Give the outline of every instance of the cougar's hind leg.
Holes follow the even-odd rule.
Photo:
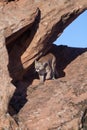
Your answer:
[[[56,71],[56,61],[53,61],[52,66],[52,79],[55,79]]]
[[[46,79],[48,79],[46,80],[51,79],[51,70],[47,72]]]

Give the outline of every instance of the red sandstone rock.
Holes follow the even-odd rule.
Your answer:
[[[26,26],[24,31],[22,28],[22,31],[20,31],[11,37],[12,38],[7,39],[7,44],[8,42],[10,43],[12,39],[18,38],[12,42],[14,45],[11,51],[10,53],[9,51],[10,62],[9,66],[11,75],[13,78],[17,80],[20,76],[21,79],[22,77],[27,70],[31,66],[35,59],[39,57],[45,53],[49,50],[51,45],[61,34],[66,27],[86,9],[87,3],[85,0],[83,2],[80,0],[79,2],[77,1],[70,1],[64,0],[60,1],[56,0],[50,2],[49,0],[44,1],[24,0],[26,1],[21,0],[17,2],[16,3],[16,7],[17,13],[14,6],[13,10],[14,8],[13,12],[14,16],[12,14],[13,20],[10,16],[9,19],[12,19],[13,23],[15,20],[15,22],[12,26],[12,30],[16,32],[18,31],[16,30],[24,27],[26,22],[27,21],[27,25],[29,25],[29,22],[33,22],[32,19],[33,18],[34,19],[35,18],[36,14],[36,8],[38,8],[38,13],[34,23],[33,23],[31,27],[29,26],[27,29]],[[28,19],[28,15],[31,16],[31,21],[28,21],[27,20],[25,16],[27,16]],[[22,36],[21,34],[22,32],[23,34],[23,30],[25,33]],[[18,21],[19,25],[18,25],[16,21]],[[13,57],[15,57],[13,62]],[[16,24],[16,28],[15,30],[15,26]],[[27,32],[25,31],[26,29],[27,31]],[[16,15],[16,18],[13,17],[15,17]],[[23,18],[24,16],[24,19],[21,18]],[[16,63],[16,67],[15,65]]]
[[[39,85],[39,81],[35,80],[33,81],[32,85],[28,87],[27,92],[27,100],[28,100],[24,107],[21,110],[19,114],[19,121],[23,123],[26,127],[25,130],[27,130],[28,127],[29,129],[30,130],[78,130],[80,126],[81,117],[82,113],[86,109],[87,105],[87,104],[85,104],[87,101],[87,91],[86,93],[87,87],[87,51],[86,53],[87,49],[82,49],[70,48],[66,47],[62,50],[61,54],[65,54],[64,57],[63,61],[60,61],[63,63],[65,59],[67,59],[65,64],[66,64],[67,67],[64,69],[65,75],[65,77],[54,80],[49,80],[44,83],[44,85]],[[73,54],[74,52],[74,56]],[[72,59],[71,57],[72,55]],[[68,64],[69,62],[69,66]]]
[[[86,57],[87,59],[87,54],[85,53],[86,49],[81,50],[77,49],[75,50],[71,48],[65,47],[51,47],[52,43],[56,40],[67,26],[84,11],[87,9],[87,0],[81,0],[77,1],[73,0],[67,1],[69,0],[56,0],[52,1],[46,0],[41,1],[37,0],[21,0],[13,2],[14,1],[5,3],[1,0],[0,3],[0,125],[1,129],[15,129],[19,127],[19,129],[41,130],[55,130],[59,128],[66,130],[73,129],[75,126],[75,130],[79,129],[78,128],[78,124],[81,110],[85,109],[86,105],[86,95],[87,79],[86,81],[87,74],[86,69],[87,64]],[[57,57],[57,63],[58,71],[60,76],[66,76],[55,81],[46,81],[44,85],[38,85],[38,81],[33,80],[34,77],[29,75],[33,75],[34,71],[32,64],[36,58],[38,58],[50,50],[50,48],[54,50],[53,52]],[[9,100],[11,100],[10,104],[14,113],[19,111],[19,126],[14,122],[11,127],[11,117],[6,117],[9,105]],[[25,73],[29,68],[29,73],[28,77],[29,81],[24,80],[19,82],[13,83],[17,86],[16,92],[14,87],[11,82],[12,81],[18,80],[24,77]],[[26,91],[28,96],[26,101]],[[64,74],[63,70],[65,71],[65,75]],[[23,107],[24,103],[26,105]],[[8,111],[12,114],[10,110]],[[29,84],[31,85],[29,88]],[[80,56],[78,55],[83,54]],[[79,57],[76,59],[74,58]]]

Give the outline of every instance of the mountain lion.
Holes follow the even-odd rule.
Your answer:
[[[39,77],[41,82],[44,82],[46,78],[47,79],[55,79],[55,75],[57,75],[56,66],[56,57],[51,53],[48,54],[42,57],[37,61],[36,59],[35,62],[35,69],[37,73],[38,71]]]

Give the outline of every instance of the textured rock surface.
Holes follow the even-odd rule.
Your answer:
[[[26,26],[30,26],[35,19],[35,18],[37,14],[37,9],[35,8],[31,11],[33,12],[26,12],[26,10],[21,8],[15,5],[17,4],[13,2],[9,3],[11,4],[6,4],[0,3],[0,130],[3,129],[8,129],[10,130],[10,117],[8,116],[6,116],[6,114],[8,110],[8,108],[9,102],[15,90],[15,87],[11,84],[11,80],[12,80],[9,74],[8,68],[9,60],[8,51],[7,53],[6,44],[8,44],[13,40],[14,40],[14,37],[9,39],[10,38],[6,38],[9,36],[13,34],[22,28]],[[32,19],[31,17],[32,14]],[[25,31],[25,28],[24,29]]]
[[[41,129],[52,129],[56,130],[58,127],[62,127],[62,129],[71,129],[69,128],[75,121],[77,130],[78,125],[77,124],[79,117],[79,112],[84,105],[86,100],[86,86],[87,88],[86,79],[87,76],[86,69],[87,62],[86,61],[87,54],[85,53],[86,49],[81,51],[76,50],[74,54],[74,49],[66,47],[52,47],[54,53],[57,57],[58,65],[57,63],[58,70],[60,77],[65,76],[64,78],[53,81],[47,81],[44,85],[38,86],[38,80],[33,80],[33,76],[30,82],[30,77],[28,74],[29,80],[26,82],[25,80],[17,82],[15,84],[17,88],[15,92],[15,87],[11,84],[11,80],[18,80],[22,78],[25,73],[28,69],[31,71],[30,75],[34,73],[30,68],[35,59],[50,50],[52,44],[56,39],[71,22],[84,11],[86,10],[87,6],[87,0],[81,0],[77,1],[73,0],[67,1],[69,0],[55,0],[50,2],[49,0],[44,1],[36,0],[24,0],[5,2],[1,0],[0,3],[0,76],[0,129],[15,129],[18,127],[15,123],[13,119],[7,114],[8,107],[13,107],[8,109],[11,114],[19,112],[19,110],[23,107],[19,114],[19,127],[22,129],[29,128],[32,130]],[[75,61],[66,68],[66,66],[80,54],[82,54],[80,58],[79,56]],[[81,101],[82,98],[82,105],[78,105]],[[80,91],[76,89],[79,85]],[[8,106],[10,98],[11,101],[9,106]],[[23,128],[21,123],[24,121]],[[30,83],[33,85],[29,87]],[[63,72],[64,68],[66,73]],[[13,95],[12,100],[11,98],[12,94]],[[12,109],[16,109],[14,110],[10,111]],[[27,115],[30,117],[28,119]],[[81,67],[79,68],[80,63]],[[85,85],[85,89],[83,88]],[[38,110],[36,109],[41,108]],[[71,96],[68,95],[71,94]]]
[[[76,48],[62,47],[58,47],[59,51],[59,54],[57,54],[57,59],[60,53],[62,56],[61,62],[59,64],[62,69],[65,67],[64,72],[65,72],[65,76],[55,80],[50,80],[46,81],[44,85],[39,85],[39,81],[38,80],[34,80],[32,83],[32,85],[27,88],[27,94],[26,99],[27,97],[27,102],[24,107],[23,107],[19,113],[19,124],[22,123],[26,126],[26,130],[29,128],[29,130],[79,130],[80,125],[82,116],[82,114],[87,107],[87,60],[87,49]],[[20,86],[24,85],[23,84],[21,81]],[[22,100],[23,102],[23,98],[22,96]]]
[[[51,45],[56,39],[56,38],[60,36],[60,35],[63,31],[67,25],[68,25],[78,16],[85,10],[87,6],[87,2],[86,0],[82,1],[69,1],[65,0],[59,1],[61,0],[55,0],[52,2],[51,2],[48,0],[44,1],[36,0],[37,1],[31,0],[24,0],[26,1],[21,0],[17,2],[16,3],[18,7],[16,10],[18,10],[17,15],[18,16],[16,20],[19,22],[19,19],[20,17],[18,13],[20,12],[20,8],[23,8],[23,12],[22,16],[26,14],[30,15],[32,19],[33,9],[34,11],[34,13],[36,8],[38,8],[39,11],[34,23],[31,28],[27,29],[27,32],[23,33],[26,35],[23,35],[17,38],[15,42],[15,40],[11,43],[15,44],[12,49],[10,53],[9,51],[10,62],[9,65],[11,75],[14,79],[21,78],[21,77],[31,65],[36,58],[40,56],[44,53],[48,51]],[[16,25],[18,29],[20,27]],[[16,13],[16,11],[14,15],[15,17]],[[21,20],[20,23],[21,24],[22,24]],[[35,17],[35,13],[34,14]],[[18,34],[20,34],[19,32]],[[16,36],[18,36],[17,34]],[[16,63],[16,67],[15,65]],[[13,37],[12,38],[13,40]],[[8,40],[7,41],[8,43]]]
[[[7,66],[8,64],[8,56],[7,51],[5,45],[5,39],[1,34],[0,39],[0,128],[2,128],[2,126],[6,126],[4,125],[6,119],[8,123],[9,122],[8,118],[5,117],[7,110],[8,110],[8,106],[10,99],[12,96],[15,90],[15,88],[11,83],[11,79],[9,75]],[[10,126],[8,125],[7,125],[8,127]]]

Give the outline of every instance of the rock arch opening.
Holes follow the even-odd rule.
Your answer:
[[[87,18],[86,20],[87,15],[87,11],[86,11],[83,13],[77,18],[66,28],[62,34],[54,43],[54,44],[58,45],[62,44],[63,45],[67,45],[71,47],[86,48],[87,48],[87,40],[86,36],[87,32],[87,25],[86,27],[87,23]]]

